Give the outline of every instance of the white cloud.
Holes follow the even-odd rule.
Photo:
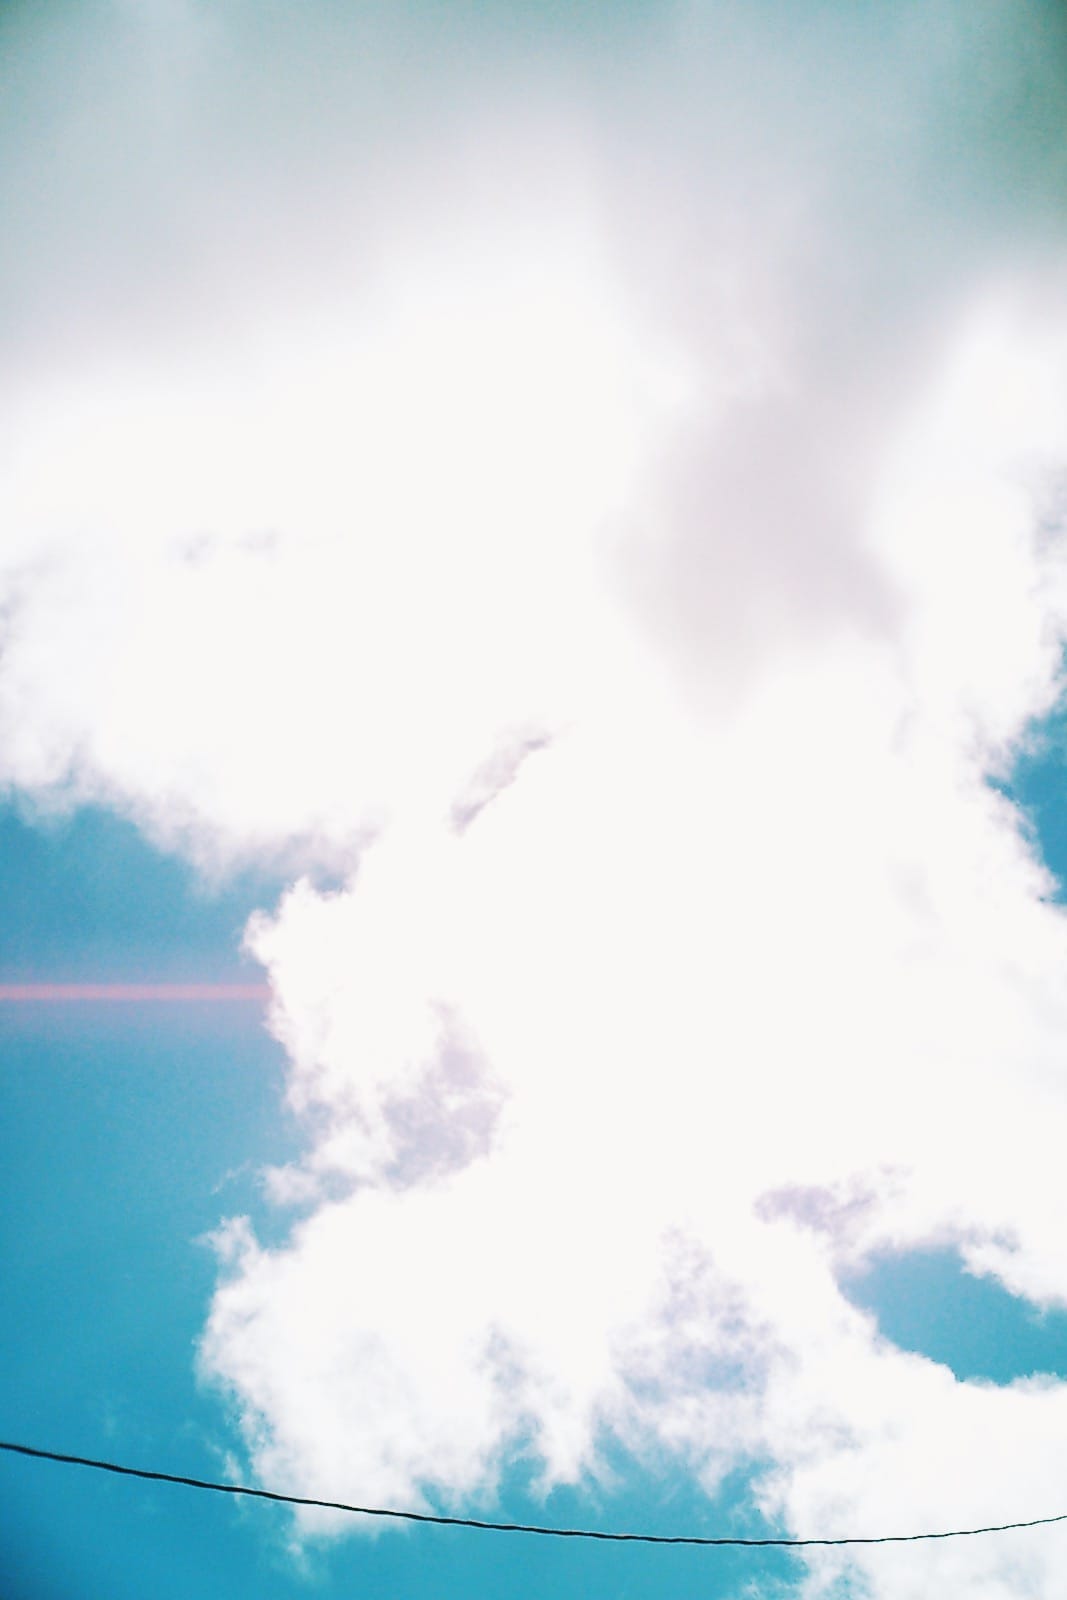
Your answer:
[[[15,605],[4,685],[7,778],[31,787],[92,793],[103,784],[167,839],[186,835],[202,855],[230,856],[306,842],[345,858],[398,800],[424,791],[431,807],[447,803],[500,742],[572,705],[572,682],[596,673],[578,662],[591,609],[592,538],[631,479],[662,403],[640,390],[656,369],[611,307],[603,274],[565,239],[556,263],[548,239],[534,269],[506,232],[481,223],[456,250],[439,246],[413,283],[397,283],[371,307],[332,306],[322,329],[314,318],[258,329],[254,346],[156,372],[110,373],[31,394],[21,451],[8,479],[8,569]],[[80,664],[75,676],[50,645],[59,636]]]
[[[314,29],[296,67],[270,58],[220,146],[226,193],[252,203],[259,170],[298,241],[233,296],[233,273],[255,259],[242,228],[216,219],[201,238],[160,178],[165,210],[198,264],[193,290],[155,267],[134,325],[89,296],[83,318],[117,330],[113,351],[81,340],[59,361],[49,336],[3,391],[6,632],[0,686],[3,780],[49,804],[102,796],[214,872],[264,852],[293,865],[294,887],[249,927],[249,946],[269,971],[307,1157],[266,1177],[275,1200],[305,1208],[284,1246],[262,1247],[244,1222],[227,1224],[201,1367],[230,1391],[256,1469],[275,1486],[378,1503],[486,1503],[507,1461],[526,1453],[549,1484],[595,1471],[605,1430],[639,1451],[666,1447],[710,1489],[738,1461],[770,1462],[763,1499],[798,1534],[873,1532],[1041,1515],[1063,1462],[1060,1384],[985,1389],[889,1347],[838,1292],[834,1269],[879,1247],[951,1239],[975,1266],[1042,1304],[1067,1300],[1059,1215],[1066,926],[1014,810],[986,784],[1058,695],[1067,599],[1058,529],[1040,524],[1067,442],[1067,307],[1045,274],[1043,117],[1054,74],[1000,23],[993,62],[981,30],[950,5],[880,14],[852,43],[760,8],[740,27],[714,7],[673,8],[618,45],[623,65],[597,69],[563,38],[542,45],[557,72],[508,68],[491,93],[432,56],[438,127],[403,109],[403,151],[390,149],[380,108],[315,107],[302,73],[326,48]],[[948,1590],[1047,1597],[1058,1592],[1057,1534],[848,1556],[879,1600]],[[270,83],[302,110],[288,186],[247,144]],[[188,83],[225,84],[229,19],[190,40]],[[994,124],[1029,75],[1032,94],[1016,151],[995,157]],[[334,209],[295,193],[324,150],[341,188]],[[989,196],[1010,170],[1013,254]],[[810,1592],[829,1592],[838,1558],[811,1558]],[[188,105],[177,97],[170,126],[189,139]],[[119,126],[143,115],[118,95]]]

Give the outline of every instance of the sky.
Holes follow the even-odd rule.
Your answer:
[[[613,6],[243,0],[14,1],[0,8],[0,1227],[0,1438],[316,1498],[464,1516],[703,1536],[841,1538],[1019,1521],[1067,1512],[1067,1290],[1061,1157],[1067,1128],[1067,17],[1051,0],[634,1]],[[0,1454],[0,1573],[11,1597],[598,1595],[794,1600],[1053,1600],[1067,1552],[1063,1526],[927,1544],[786,1552],[589,1545],[295,1511]]]

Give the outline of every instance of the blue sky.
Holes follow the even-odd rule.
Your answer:
[[[946,0],[852,6],[669,0],[600,8],[98,0],[0,13],[0,762],[1,1438],[316,1497],[620,1529],[836,1537],[1048,1517],[1067,1466],[1067,1290],[1062,1247],[1067,942],[1064,696],[1067,691],[1067,300],[1064,296],[1067,32],[1059,5]],[[929,1592],[1054,1600],[1067,1552],[1063,1530],[832,1555],[605,1548],[429,1529],[384,1530],[3,1457],[2,1588],[21,1595],[603,1593],[925,1600]],[[27,984],[124,987],[126,999],[24,998]],[[166,999],[165,985],[246,987],[251,997]]]

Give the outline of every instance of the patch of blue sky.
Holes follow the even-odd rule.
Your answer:
[[[240,955],[241,931],[252,908],[272,904],[284,883],[268,873],[245,872],[215,888],[205,886],[187,862],[151,848],[135,825],[102,807],[84,807],[72,813],[48,816],[10,805],[0,807],[0,881],[3,885],[3,917],[0,921],[0,981],[251,981],[256,971]]]
[[[851,1302],[875,1315],[881,1333],[899,1348],[919,1353],[949,1368],[960,1380],[983,1380],[1002,1385],[1037,1373],[1067,1377],[1067,1312],[1041,1309],[1005,1290],[996,1280],[968,1273],[957,1251],[950,1249],[932,1249],[882,1256],[863,1274],[847,1280],[843,1286]]]
[[[1022,809],[1032,831],[1032,839],[1045,864],[1057,880],[1058,888],[1055,898],[1061,902],[1067,900],[1067,708],[1062,706],[1029,729],[1025,746],[1006,781],[997,786]]]
[[[292,1132],[281,1116],[282,1059],[253,1006],[0,1006],[0,1347],[0,1433],[83,1452],[155,1460],[194,1453],[205,1471],[221,1431],[218,1401],[197,1391],[193,1355],[214,1280],[215,1262],[203,1239],[225,1214],[253,1211],[260,1226],[270,1222],[255,1178],[260,1165],[292,1154]],[[95,810],[37,829],[10,809],[0,816],[0,877],[6,886],[0,974],[7,981],[248,978],[238,959],[240,928],[265,885],[245,883],[208,896],[180,864],[151,850],[130,825]],[[114,1499],[117,1520],[102,1515],[108,1493],[98,1485],[24,1474],[4,1463],[7,1538],[2,1560],[10,1595],[165,1593],[153,1566],[174,1541],[190,1539],[180,1520],[159,1519],[157,1537],[128,1536],[148,1502],[136,1493]]]

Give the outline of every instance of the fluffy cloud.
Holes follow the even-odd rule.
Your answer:
[[[980,301],[961,325],[955,355],[890,451],[867,527],[899,620],[891,630],[849,627],[792,648],[724,708],[691,703],[648,665],[644,636],[618,659],[611,696],[533,752],[461,830],[447,813],[387,829],[340,893],[299,885],[249,932],[276,990],[275,1027],[292,1060],[291,1095],[314,1131],[307,1161],[272,1178],[277,1192],[313,1204],[284,1249],[262,1250],[247,1236],[216,1300],[204,1347],[205,1367],[231,1385],[271,1478],[364,1494],[383,1481],[403,1501],[489,1490],[515,1451],[531,1454],[549,1482],[594,1469],[605,1430],[635,1446],[666,1440],[712,1487],[737,1460],[775,1460],[764,1498],[795,1529],[828,1533],[978,1522],[1045,1511],[1058,1445],[1059,1388],[1037,1385],[992,1394],[886,1347],[840,1296],[833,1270],[875,1248],[953,1239],[973,1263],[1044,1304],[1065,1298],[1058,1216],[1065,928],[1012,809],[985,781],[1056,690],[1064,591],[1057,548],[1036,538],[1031,497],[994,453],[1049,452],[1063,423],[1059,399],[1031,408],[1060,359],[1045,339],[1039,354],[1002,303]],[[876,1593],[916,1595],[934,1578],[988,1584],[988,1593],[1046,1592],[1057,1544],[863,1559]],[[335,1427],[311,1422],[331,1396]],[[841,1567],[820,1557],[813,1585]]]
[[[264,853],[292,864],[293,887],[249,925],[248,946],[268,971],[306,1157],[265,1177],[275,1200],[299,1208],[285,1244],[266,1248],[240,1218],[219,1231],[223,1270],[202,1343],[201,1370],[230,1393],[255,1468],[274,1485],[380,1503],[485,1503],[509,1462],[531,1460],[545,1485],[597,1471],[605,1438],[676,1456],[712,1490],[737,1463],[759,1464],[761,1503],[800,1535],[902,1530],[1041,1515],[1064,1463],[1060,1384],[983,1388],[888,1346],[840,1294],[836,1273],[877,1249],[941,1240],[1039,1305],[1067,1301],[1059,1215],[1067,928],[1016,812],[990,785],[1059,693],[1067,592],[1057,508],[1067,430],[1067,307],[1047,268],[1059,67],[1054,22],[947,4],[790,26],[776,9],[658,8],[612,35],[613,67],[545,27],[529,69],[501,33],[480,36],[472,76],[435,52],[442,23],[415,19],[417,72],[431,112],[400,98],[396,138],[371,94],[315,101],[308,64],[402,60],[399,36],[375,11],[355,41],[326,18],[236,82],[237,8],[206,29],[183,12],[151,12],[130,49],[177,30],[188,52],[165,101],[174,170],[143,154],[147,214],[166,216],[195,267],[184,280],[151,259],[135,317],[93,285],[18,363],[5,390],[3,779],[48,804],[104,798],[213,872]],[[886,1600],[947,1588],[994,1597],[1055,1593],[1062,1540],[1038,1536],[811,1559],[812,1595],[850,1571]],[[197,95],[210,107],[223,193],[245,206],[187,212],[206,158],[192,136]],[[248,142],[271,87],[294,134],[287,179]],[[145,122],[141,78],[102,90],[117,128]],[[265,266],[247,220],[260,174],[277,217]]]

